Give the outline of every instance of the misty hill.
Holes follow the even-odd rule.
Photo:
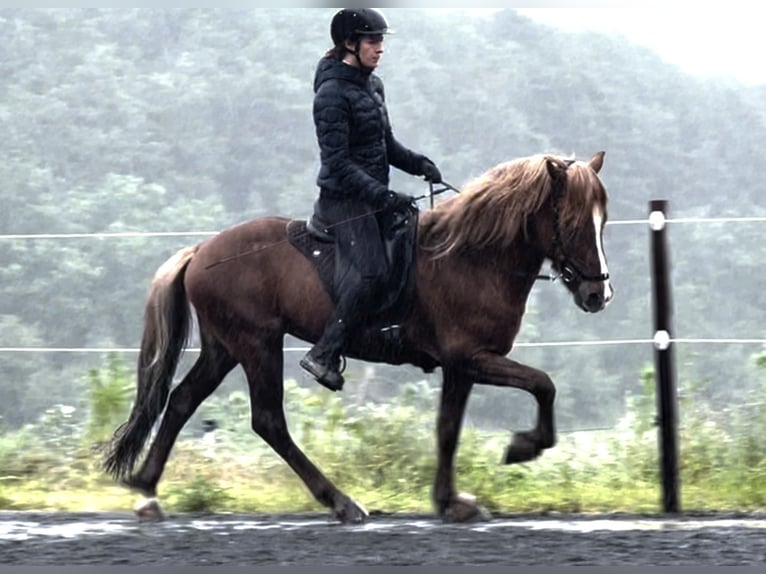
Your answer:
[[[311,211],[318,162],[311,115],[313,72],[329,43],[330,9],[196,10],[1,9],[0,18],[0,115],[4,127],[1,142],[0,234],[154,231],[212,232],[253,217],[272,213],[303,217]],[[390,8],[385,12],[397,34],[388,38],[381,68],[394,130],[401,142],[436,159],[447,181],[457,186],[501,161],[540,152],[558,152],[586,158],[599,149],[607,152],[602,176],[610,194],[612,222],[645,219],[650,199],[669,199],[672,217],[766,216],[760,161],[766,151],[766,89],[696,78],[664,62],[652,51],[619,38],[596,33],[571,34],[540,25],[508,9],[487,18]],[[139,339],[146,287],[156,267],[178,248],[202,239],[193,236],[157,238],[0,240],[0,347],[136,347]],[[764,254],[763,228],[756,224],[682,224],[670,226],[678,337],[759,338],[766,300],[759,263]],[[652,338],[647,228],[643,225],[609,225],[605,244],[616,291],[615,304],[600,317],[584,317],[559,284],[542,284],[534,291],[520,341],[643,339]],[[578,415],[584,423],[610,421],[629,392],[638,390],[640,369],[652,361],[651,346],[519,348],[515,357],[550,372],[559,386],[564,418]],[[4,353],[0,355],[0,415],[12,425],[30,418],[45,405],[81,395],[85,370],[100,361],[98,355]],[[678,347],[684,380],[711,380],[711,395],[735,401],[737,389],[753,387],[752,346]],[[416,195],[426,192],[424,182],[394,171],[392,187]]]

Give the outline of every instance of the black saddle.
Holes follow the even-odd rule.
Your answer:
[[[381,230],[390,271],[382,290],[383,294],[376,309],[370,313],[377,328],[386,328],[400,323],[407,314],[414,290],[415,280],[418,213],[416,206],[406,209],[394,211],[381,218]],[[333,302],[337,302],[336,286],[340,280],[342,271],[348,269],[349,263],[340,260],[341,255],[335,247],[335,239],[330,226],[315,213],[304,220],[294,220],[289,222],[287,228],[288,241],[308,259],[315,267],[323,287]]]

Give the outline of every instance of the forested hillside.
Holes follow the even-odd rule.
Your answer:
[[[119,9],[5,9],[0,10],[0,182],[0,235],[138,232],[213,232],[263,214],[306,217],[314,200],[318,158],[311,115],[315,64],[329,46],[329,22],[334,9]],[[605,149],[603,178],[610,195],[610,222],[645,219],[650,199],[668,199],[672,217],[765,216],[761,163],[766,154],[766,89],[698,79],[666,64],[648,49],[598,33],[568,34],[534,23],[509,9],[485,18],[419,10],[389,9],[385,12],[397,34],[388,37],[381,67],[394,131],[402,143],[435,159],[448,183],[458,186],[501,161],[541,152],[575,153],[581,159]],[[146,288],[157,266],[178,248],[201,240],[202,236],[172,237],[0,239],[0,347],[136,347],[139,342]],[[691,338],[761,338],[766,295],[760,262],[765,255],[763,223],[671,224],[676,336]],[[520,342],[652,338],[647,226],[626,224],[607,227],[606,248],[616,292],[614,304],[600,316],[587,316],[575,308],[561,284],[540,283],[533,292]],[[640,370],[652,362],[652,346],[605,345],[598,347],[519,348],[514,357],[550,372],[559,386],[560,419],[571,427],[609,424],[621,411],[626,394],[639,389]],[[87,370],[103,361],[98,354],[0,352],[0,417],[9,428],[34,419],[48,404],[77,402],[83,392]],[[754,386],[753,346],[678,346],[681,384],[710,380],[710,396],[736,402],[737,391]],[[475,400],[491,420],[502,421],[521,396],[481,391]],[[415,196],[428,190],[423,181],[395,171],[392,186]],[[379,367],[382,389],[388,380],[416,380],[425,376],[413,370]],[[297,355],[287,355],[288,373],[298,377]]]

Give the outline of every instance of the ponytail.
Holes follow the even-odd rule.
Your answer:
[[[348,50],[347,50],[343,44],[339,44],[329,49],[325,54],[325,58],[334,59],[339,61],[343,60]]]

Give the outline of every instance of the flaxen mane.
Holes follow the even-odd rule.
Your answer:
[[[551,190],[551,178],[546,167],[549,160],[563,165],[565,159],[557,156],[540,154],[499,164],[482,175],[468,182],[457,197],[439,204],[424,217],[420,232],[423,248],[436,258],[455,252],[473,252],[490,247],[507,248],[522,233],[526,234],[526,222],[528,217],[538,212],[548,200]],[[596,174],[583,162],[576,162],[568,168],[567,190],[560,203],[560,222],[562,235],[567,236],[591,217],[594,203],[601,205],[606,218],[606,193]]]

